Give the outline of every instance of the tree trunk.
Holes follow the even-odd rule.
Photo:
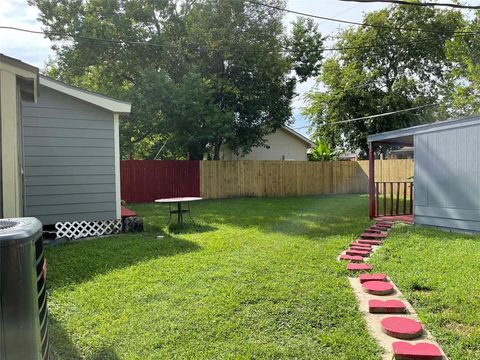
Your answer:
[[[219,140],[215,145],[214,152],[214,156],[213,160],[220,160],[220,149],[222,144],[222,140]]]

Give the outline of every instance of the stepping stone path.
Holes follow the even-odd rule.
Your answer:
[[[362,256],[343,255],[342,255],[339,258],[339,260],[346,260],[354,262],[362,262],[364,261]]]
[[[441,351],[436,345],[428,343],[423,342],[415,344],[412,344],[402,341],[392,343],[393,351],[396,360],[440,360],[444,358]]]
[[[382,244],[382,241],[378,240],[359,239],[358,238],[358,242],[363,244],[376,245],[378,246]]]
[[[396,317],[387,317],[381,321],[382,331],[388,335],[400,339],[414,339],[420,337],[423,333],[423,328],[420,322],[406,317],[394,316]]]
[[[372,245],[359,243],[360,242],[354,242],[350,244],[350,246],[354,246],[370,249],[372,249]]]
[[[382,230],[378,229],[368,228],[367,230],[366,228],[364,232],[367,233],[382,233]]]
[[[360,237],[362,238],[369,239],[383,239],[387,237],[387,234],[381,233],[364,233],[366,232],[362,233]]]
[[[387,226],[378,225],[374,225],[369,228],[371,229],[377,230],[381,231],[386,232],[391,228]]]
[[[359,277],[360,283],[364,284],[362,283],[369,281],[387,281],[387,277],[386,274],[380,273],[376,273],[378,274],[361,274]]]
[[[354,250],[367,251],[371,251],[373,248],[370,246],[367,247],[363,246],[354,245],[350,245],[349,249]]]
[[[369,251],[355,250],[350,249],[346,251],[346,253],[347,255],[360,256],[366,257],[370,255],[370,253]]]
[[[406,310],[406,305],[401,301],[396,299],[388,300],[383,300],[371,299],[368,303],[370,313],[390,314],[393,313],[404,313]]]
[[[361,271],[369,271],[373,268],[372,265],[368,264],[348,263],[346,269],[352,272]]]
[[[377,295],[382,295],[380,296],[387,295],[393,293],[394,289],[392,284],[388,282],[384,281],[366,281],[368,282],[364,282],[362,286],[364,291],[370,294]]]
[[[392,341],[387,339],[417,339],[425,334],[421,323],[411,316],[413,309],[409,303],[399,299],[399,290],[394,294],[396,288],[392,282],[388,280],[387,274],[379,273],[364,273],[359,275],[357,279],[350,278],[350,282],[361,302],[363,309],[369,310],[362,310],[367,317],[374,317],[370,320],[371,326],[378,326],[378,330],[371,330],[388,353],[385,354],[384,359],[389,359],[393,356],[394,360],[438,360],[445,359],[441,350],[435,343],[421,342],[414,343],[403,341]],[[349,261],[346,268],[350,273],[371,271],[373,266],[364,262],[377,247],[381,246],[383,242],[388,236],[389,229],[393,226],[393,222],[387,221],[379,221],[363,232],[358,239],[354,240],[346,250],[337,259]],[[385,317],[385,314],[405,314],[401,316],[391,316]],[[386,299],[381,299],[377,297],[386,297]],[[387,335],[376,335],[383,333]],[[354,281],[358,281],[357,286]]]

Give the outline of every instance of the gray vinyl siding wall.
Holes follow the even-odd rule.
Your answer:
[[[68,221],[92,221],[116,219],[115,167],[114,132],[113,114],[95,106],[42,86],[38,103],[23,103],[23,123],[25,170],[25,215],[39,218],[43,224],[51,224]]]
[[[415,176],[414,219],[415,223],[465,231],[480,231],[480,147],[479,143],[480,135],[480,118],[479,124],[414,135],[415,150]]]
[[[0,218],[3,218],[3,182],[2,163],[2,135],[1,118],[1,114],[0,116]]]

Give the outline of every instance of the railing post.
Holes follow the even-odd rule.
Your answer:
[[[374,167],[375,165],[375,161],[374,144],[372,141],[369,145],[369,215],[372,219],[375,215],[375,171]]]
[[[410,203],[409,205],[410,209],[409,214],[412,215],[413,213],[413,183],[414,182],[410,183]]]
[[[383,186],[383,216],[386,216],[387,214],[387,200],[386,202],[387,189],[386,182],[382,182]]]
[[[398,217],[399,213],[399,205],[400,189],[400,184],[402,183],[398,182],[397,181],[396,203],[396,214]]]
[[[390,216],[393,216],[394,198],[394,189],[393,182],[390,182]]]

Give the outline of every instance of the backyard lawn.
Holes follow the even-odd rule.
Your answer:
[[[147,230],[144,234],[126,235],[77,242],[63,246],[51,247],[47,250],[51,336],[54,359],[225,359],[272,358],[335,359],[379,359],[380,349],[368,334],[362,318],[356,307],[356,300],[346,278],[345,265],[336,261],[337,254],[368,224],[368,202],[366,196],[329,196],[274,199],[243,199],[200,202],[193,205],[193,216],[200,225],[174,234],[166,232],[168,206],[142,205],[130,206],[144,218]],[[156,239],[161,232],[165,238]]]
[[[145,219],[146,231],[140,234],[115,236],[101,239],[80,241],[47,249],[51,341],[54,359],[250,359],[379,359],[381,351],[369,334],[356,305],[356,300],[346,278],[345,263],[336,262],[336,257],[368,224],[368,197],[360,195],[340,195],[273,199],[242,199],[206,201],[193,204],[193,216],[198,225],[171,232],[166,227],[168,206],[142,205],[129,206]],[[383,247],[372,258],[377,270],[386,270],[417,310],[423,322],[435,335],[450,359],[480,359],[480,238],[448,234],[434,230],[397,226]]]

